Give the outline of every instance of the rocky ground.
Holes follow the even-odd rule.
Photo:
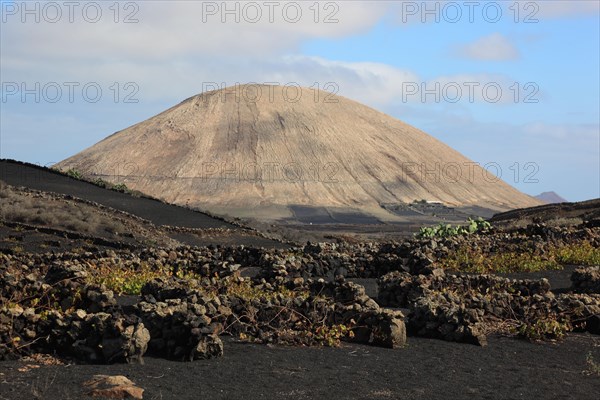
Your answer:
[[[570,217],[565,223],[538,220],[489,226],[481,222],[472,231],[424,230],[421,235],[397,241],[373,242],[343,241],[290,246],[237,227],[172,226],[155,222],[111,208],[96,200],[74,198],[12,186],[3,188],[1,239],[8,244],[0,253],[0,398],[75,399],[90,395],[127,398],[299,398],[589,398],[600,391],[600,226],[593,210]],[[18,214],[24,203],[33,211],[42,200],[66,215],[50,224],[43,215]],[[279,246],[230,245],[241,237]],[[35,245],[43,235],[60,239],[58,247]],[[204,239],[209,246],[200,246],[190,238]],[[82,182],[84,193],[96,193]],[[114,235],[122,228],[131,236]],[[151,245],[143,241],[150,236],[156,242]],[[89,225],[74,230],[83,221]],[[93,212],[94,221],[85,220]]]
[[[455,394],[499,398],[528,396],[538,393],[576,397],[599,385],[598,340],[600,329],[600,267],[592,265],[562,269],[562,275],[570,275],[570,286],[554,290],[542,271],[519,279],[440,268],[461,248],[480,249],[490,260],[497,254],[535,254],[536,267],[564,256],[564,249],[584,249],[588,258],[597,252],[600,229],[589,222],[565,228],[536,224],[508,231],[493,228],[483,233],[407,240],[402,243],[321,243],[281,250],[245,247],[184,247],[91,252],[2,254],[1,264],[0,357],[6,360],[2,392],[18,398],[25,391],[40,392],[42,388],[20,383],[19,374],[45,381],[45,391],[76,397],[86,388],[76,371],[87,371],[89,380],[95,371],[123,371],[122,366],[109,369],[56,366],[29,367],[40,354],[52,354],[68,364],[130,364],[128,375],[139,387],[148,389],[147,397],[184,398],[191,393],[170,387],[167,378],[141,378],[143,372],[162,365],[180,371],[171,361],[192,363],[185,375],[190,377],[208,368],[233,368],[246,356],[252,355],[239,375],[265,362],[283,373],[277,384],[269,385],[274,376],[259,378],[267,387],[252,387],[252,397],[319,396],[335,393],[320,378],[356,386],[371,381],[373,385],[351,393],[364,398],[394,398],[407,393],[412,399],[437,397],[451,371],[462,384],[454,389]],[[432,360],[438,360],[440,381],[434,384],[427,378],[413,385],[398,383],[406,377],[393,371],[425,373]],[[489,375],[474,384],[468,375],[475,366],[499,379],[512,378],[502,389],[492,387]],[[215,379],[204,392],[219,397],[224,380]],[[447,354],[435,353],[442,342],[461,342]],[[356,280],[377,281],[377,295],[368,292]],[[54,382],[70,376],[79,384],[53,386]],[[552,385],[524,384],[535,377],[545,382],[553,375]],[[221,394],[225,398],[249,393],[232,389]],[[296,374],[314,385],[302,388],[297,386]],[[379,356],[358,362],[348,354]],[[306,364],[311,357],[318,359],[316,369]],[[475,362],[473,344],[482,347]],[[556,265],[553,274],[559,274],[563,265]],[[558,352],[565,356],[548,363]],[[116,277],[117,271],[135,271]],[[570,387],[554,388],[558,381]],[[61,377],[47,382],[52,373]],[[119,295],[138,290],[139,294]],[[527,373],[529,378],[512,376]]]
[[[491,220],[497,225],[507,225],[513,222],[517,221],[522,224],[526,224],[536,222],[547,222],[560,219],[563,224],[570,220],[594,220],[598,221],[600,218],[600,198],[587,201],[572,203],[549,204],[523,209],[513,210],[495,215]]]

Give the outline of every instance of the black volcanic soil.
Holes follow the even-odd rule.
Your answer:
[[[495,223],[507,223],[516,220],[526,220],[530,221],[536,219],[543,222],[554,219],[580,218],[586,220],[600,219],[600,199],[593,199],[587,201],[572,203],[549,204],[535,207],[514,210],[494,215],[490,220]]]
[[[29,164],[8,160],[0,160],[0,180],[12,186],[21,186],[31,189],[71,196],[90,201],[143,218],[158,226],[165,225],[186,228],[200,229],[223,228],[232,230],[226,236],[215,235],[211,236],[188,233],[179,233],[173,238],[186,244],[199,246],[212,244],[229,245],[241,245],[270,248],[290,247],[279,242],[258,236],[253,232],[200,212],[185,208],[164,203],[157,200],[145,197],[139,197],[103,188],[84,181],[77,180],[48,169]],[[34,240],[43,242],[50,239],[41,237]],[[65,242],[60,247],[64,250],[69,247]]]
[[[8,226],[0,223],[0,251],[7,253],[12,253],[27,252],[36,253],[73,251],[77,249],[87,251],[95,251],[119,248],[125,248],[129,244],[122,242],[111,242],[96,238],[88,238],[73,234],[54,232],[44,232],[39,228],[32,227],[26,230],[21,227]]]
[[[596,360],[600,360],[600,337],[584,334],[573,334],[560,344],[534,344],[509,338],[491,337],[487,348],[411,337],[407,348],[394,350],[356,345],[345,344],[338,348],[300,348],[244,344],[226,341],[225,357],[190,363],[173,362],[145,357],[145,365],[127,364],[111,365],[46,366],[20,373],[18,368],[29,364],[23,361],[5,362],[0,364],[0,399],[85,399],[82,383],[96,374],[124,374],[145,390],[144,399],[366,399],[594,399],[600,391],[600,376],[586,373],[588,352]]]
[[[211,217],[205,214],[180,207],[166,204],[154,199],[132,196],[128,194],[107,190],[87,182],[77,180],[50,170],[32,165],[6,160],[0,160],[0,179],[13,186],[24,186],[33,189],[69,195],[91,201],[136,215],[152,222],[156,225],[167,225],[194,228],[235,228],[235,226],[228,223]]]

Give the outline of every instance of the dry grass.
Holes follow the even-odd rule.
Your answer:
[[[487,254],[479,250],[474,250],[470,248],[463,248],[440,261],[440,266],[445,269],[453,270],[472,273],[499,273],[522,272],[532,272],[544,270],[561,269],[562,267],[553,260],[549,260],[542,257],[526,253],[516,253],[512,252],[493,254]]]
[[[7,185],[0,181],[0,221],[30,225],[74,232],[81,234],[121,241],[133,238],[139,241],[167,247],[177,245],[177,242],[169,238],[167,234],[149,222],[123,212],[82,200],[56,194],[18,188]],[[16,227],[15,231],[19,231],[23,228]]]
[[[595,247],[590,243],[586,241],[578,244],[569,245],[557,248],[554,251],[556,259],[560,264],[567,265],[600,265],[600,248]]]
[[[140,295],[142,287],[147,283],[157,278],[161,278],[176,277],[188,280],[198,280],[202,278],[199,275],[181,270],[175,270],[172,266],[153,267],[143,262],[138,268],[134,269],[125,266],[117,265],[99,265],[89,269],[90,273],[89,282],[93,284],[100,284],[111,290],[117,295]]]
[[[600,250],[588,242],[584,241],[578,243],[554,247],[550,247],[544,255],[537,255],[525,252],[486,253],[479,249],[473,249],[469,247],[463,247],[447,257],[440,260],[439,263],[442,268],[472,273],[500,273],[523,272],[531,272],[562,269],[564,265],[600,265]]]
[[[6,185],[0,185],[0,196],[3,200],[0,206],[0,218],[6,221],[63,229],[82,233],[99,234],[116,234],[126,232],[126,227],[121,223],[113,218],[98,213],[96,209],[86,204],[62,199],[47,198],[28,192],[24,192]]]

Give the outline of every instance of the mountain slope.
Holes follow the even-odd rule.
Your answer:
[[[562,197],[555,192],[551,191],[549,192],[544,192],[534,197],[537,199],[547,204],[564,203],[568,201]]]
[[[204,93],[190,98],[158,115],[115,134],[57,165],[63,169],[73,168],[87,175],[101,177],[112,182],[124,182],[129,187],[176,204],[187,204],[218,212],[228,212],[233,215],[266,210],[285,216],[291,205],[358,209],[374,213],[382,213],[380,203],[411,202],[418,199],[443,202],[450,205],[479,205],[500,210],[538,205],[539,201],[520,192],[492,176],[456,151],[423,132],[394,118],[351,100],[322,91],[271,86],[248,85]]]

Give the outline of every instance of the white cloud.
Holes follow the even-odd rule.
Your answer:
[[[386,14],[387,3],[353,2],[319,2],[317,7],[313,2],[271,2],[279,4],[272,8],[264,5],[270,2],[241,2],[169,1],[121,2],[121,9],[116,22],[113,2],[101,3],[101,16],[97,23],[90,23],[96,14],[88,9],[84,13],[83,6],[74,9],[71,23],[69,8],[56,1],[63,16],[55,23],[50,23],[56,13],[40,9],[37,16],[41,21],[36,24],[35,15],[24,14],[24,3],[17,2],[3,17],[3,41],[4,53],[10,55],[9,60],[3,60],[4,66],[13,66],[35,54],[37,60],[59,61],[74,60],[101,63],[134,58],[149,61],[165,61],[180,57],[203,56],[207,54],[214,56],[261,57],[293,48],[304,40],[315,38],[337,38],[359,33],[371,27]],[[122,23],[123,19],[132,12],[136,23]],[[139,8],[124,9],[125,4],[133,4]],[[235,11],[229,15],[224,8]]]
[[[240,23],[234,21],[236,15],[207,15],[203,23],[203,11],[208,3],[222,8],[222,2],[153,1],[139,3],[139,9],[134,16],[140,22],[131,24],[114,23],[114,10],[107,8],[114,3],[102,3],[103,18],[97,23],[88,23],[75,11],[75,22],[69,23],[66,12],[58,23],[21,23],[21,15],[4,15],[7,19],[2,28],[2,72],[4,82],[59,82],[99,82],[106,91],[115,81],[122,85],[133,81],[139,88],[138,98],[143,102],[176,102],[203,91],[207,83],[216,82],[228,86],[240,82],[294,82],[311,87],[316,83],[322,88],[332,81],[339,89],[339,94],[377,107],[400,102],[439,102],[434,96],[406,95],[407,84],[422,89],[433,86],[458,83],[462,88],[461,102],[470,102],[467,83],[474,82],[482,86],[488,83],[500,83],[503,93],[500,103],[510,102],[510,79],[486,74],[442,77],[424,82],[415,72],[380,63],[336,61],[323,58],[292,55],[303,42],[315,38],[337,38],[359,33],[372,27],[383,17],[394,2],[319,2],[318,24],[315,19],[314,2],[292,2],[302,5],[302,18],[296,23],[286,22],[293,15],[274,12],[271,24],[267,9],[263,7],[263,18],[256,25],[244,20],[254,16],[243,9],[248,2],[239,3]],[[511,47],[501,35],[482,38],[484,50],[495,47],[494,57],[510,57]],[[474,102],[489,102],[482,89],[476,89]],[[324,23],[324,19],[332,13],[339,23]],[[122,7],[118,18],[123,19],[127,14]],[[340,9],[331,8],[325,4],[337,4]],[[454,95],[451,91],[440,95],[443,102],[446,94]],[[493,87],[489,93],[493,97]]]
[[[221,57],[190,60],[181,60],[176,63],[169,63],[125,61],[118,63],[99,64],[85,69],[65,66],[63,70],[50,68],[14,71],[6,81],[29,82],[27,86],[32,87],[31,82],[80,82],[79,92],[86,82],[98,82],[107,97],[113,94],[112,88],[115,81],[122,88],[126,82],[134,82],[139,88],[136,98],[143,102],[169,102],[174,103],[201,92],[219,87],[226,87],[241,83],[273,83],[283,85],[297,84],[301,86],[317,88],[333,92],[376,108],[381,108],[391,104],[437,103],[460,104],[480,103],[491,104],[508,104],[514,102],[514,80],[503,74],[467,74],[440,76],[426,81],[415,72],[376,62],[346,62],[306,56],[290,55],[286,56],[274,56],[260,60],[229,62]],[[82,98],[82,94],[76,93],[76,100]]]
[[[182,72],[179,76],[177,90],[180,94],[178,98],[184,98],[183,93],[187,90],[187,96],[201,91],[198,85],[202,81],[202,77],[211,77],[210,81],[222,86],[232,86],[237,83],[253,82],[260,83],[267,83],[274,82],[282,85],[297,84],[301,86],[318,88],[332,92],[375,107],[388,103],[401,96],[403,83],[419,81],[418,76],[410,71],[404,70],[380,63],[364,62],[346,62],[329,60],[318,57],[294,56],[275,57],[269,60],[242,65],[227,65],[216,73],[210,74],[205,71],[199,71],[197,67],[190,65],[183,67]],[[190,87],[196,86],[196,92],[189,93]],[[165,72],[162,76],[166,78],[170,75]],[[205,67],[213,69],[210,65]]]
[[[140,88],[139,97],[141,101],[167,100],[177,101],[202,91],[204,82],[297,82],[308,87],[315,83],[338,82],[341,93],[363,93],[362,99],[385,101],[386,91],[379,95],[376,91],[402,79],[407,73],[382,64],[336,63],[320,59],[286,57],[285,54],[294,54],[302,43],[315,38],[333,39],[358,34],[373,27],[385,14],[390,4],[386,2],[317,2],[280,2],[272,9],[266,6],[270,2],[227,2],[149,1],[145,2],[120,2],[119,23],[115,23],[114,2],[100,3],[102,16],[97,23],[89,23],[93,8],[83,13],[83,1],[73,13],[73,23],[70,19],[70,9],[60,2],[54,2],[62,9],[62,16],[56,24],[48,21],[56,14],[52,11],[43,12],[43,2],[36,2],[28,7],[39,7],[39,23],[35,22],[36,15],[23,14],[24,3],[18,2],[9,8],[2,3],[2,69],[3,81],[20,83],[75,82],[81,83],[98,82],[105,89],[113,83],[135,82]],[[353,79],[358,79],[358,89],[373,83],[373,89],[348,91]],[[121,23],[132,12],[138,23]],[[238,8],[233,14],[224,13],[223,5],[230,11]],[[258,17],[257,10],[261,13],[257,23],[250,22]],[[297,4],[301,6],[300,13],[296,9]]]
[[[368,62],[352,62],[332,61],[317,57],[289,56],[272,65],[275,71],[266,71],[268,76],[274,76],[278,82],[296,82],[303,86],[312,86],[315,82],[320,83],[322,87],[328,83],[333,83],[328,89],[338,88],[340,95],[374,106],[386,104],[401,96],[403,83],[420,81],[415,73],[380,63]]]
[[[456,52],[460,56],[475,60],[490,61],[505,61],[514,60],[519,58],[519,52],[515,47],[506,37],[499,33],[494,33],[492,34],[481,38],[469,44],[459,47]]]
[[[392,105],[422,103],[468,104],[472,103],[505,104],[512,102],[514,94],[510,89],[514,81],[507,76],[488,74],[474,74],[443,76],[425,80],[415,72],[376,62],[353,62],[329,60],[324,58],[294,55],[282,56],[273,55],[260,60],[244,60],[232,62],[223,57],[182,58],[170,63],[127,59],[117,62],[100,63],[83,68],[77,63],[34,65],[4,72],[6,82],[26,82],[29,89],[36,82],[60,82],[66,97],[67,89],[63,82],[79,82],[75,95],[75,102],[81,102],[83,97],[81,93],[84,83],[97,82],[102,89],[105,98],[114,95],[114,82],[121,88],[121,98],[130,91],[124,91],[124,84],[131,81],[140,89],[135,97],[143,104],[161,103],[172,104],[203,91],[248,82],[263,83],[294,84],[327,90],[379,109]],[[16,100],[19,95],[13,95],[8,101]]]

